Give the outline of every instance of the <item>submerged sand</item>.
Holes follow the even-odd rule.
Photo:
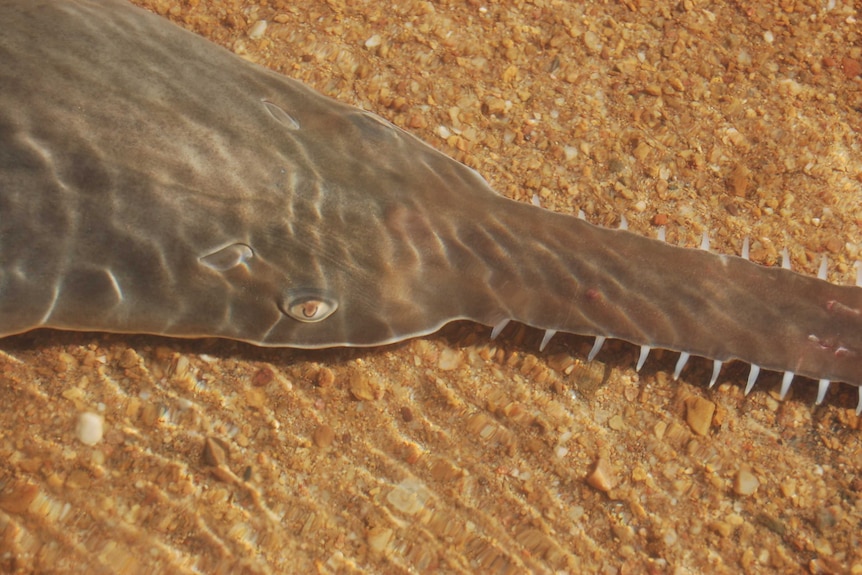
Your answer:
[[[743,397],[747,365],[726,367],[716,389],[707,391],[710,363],[694,361],[677,383],[671,379],[676,354],[655,352],[640,374],[633,372],[637,348],[610,343],[595,362],[584,363],[591,341],[563,335],[539,354],[540,333],[514,325],[493,343],[482,326],[458,323],[433,336],[380,349],[318,351],[264,350],[232,342],[38,331],[0,342],[0,572],[25,573],[644,573],[861,573],[862,449],[854,388],[835,385],[823,407],[814,407],[815,384],[800,381],[787,401],[777,401],[778,374],[764,375],[752,395]],[[331,96],[378,113],[476,169],[506,196],[570,214],[582,208],[593,223],[613,226],[625,215],[632,229],[647,236],[666,224],[669,242],[694,246],[708,230],[714,251],[737,253],[745,235],[752,238],[752,259],[774,265],[786,246],[796,268],[814,275],[821,253],[829,254],[831,281],[851,283],[862,246],[862,47],[859,9],[851,2],[710,3],[687,0],[580,4],[556,1],[375,3],[344,0],[182,2],[140,0],[146,6],[250,59],[301,80]],[[104,418],[103,436],[88,446],[79,422],[87,412]]]

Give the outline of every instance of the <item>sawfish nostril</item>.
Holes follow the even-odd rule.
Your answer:
[[[254,252],[249,246],[239,243],[235,243],[200,257],[199,262],[216,271],[223,272],[242,264],[254,257]]]
[[[338,307],[338,303],[333,299],[325,296],[314,290],[312,291],[294,292],[286,297],[281,308],[285,314],[299,321],[307,323],[312,323],[321,321],[327,318],[335,312]]]

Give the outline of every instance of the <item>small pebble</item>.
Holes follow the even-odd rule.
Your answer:
[[[361,401],[368,401],[376,399],[377,395],[377,390],[375,385],[369,376],[360,371],[356,371],[350,374],[349,383],[349,390],[354,399]]]
[[[0,494],[0,510],[10,514],[20,514],[25,512],[40,492],[40,487],[30,483],[23,482],[14,484],[6,484]]]
[[[862,74],[862,62],[846,57],[842,59],[842,69],[847,79],[852,79]]]
[[[89,474],[85,470],[77,469],[71,472],[67,477],[64,484],[66,488],[75,489],[87,489],[92,485],[92,480]]]
[[[423,483],[416,479],[408,478],[397,485],[387,494],[386,499],[389,504],[400,512],[410,515],[415,515],[424,509],[427,501],[430,497],[430,493]]]
[[[699,435],[704,436],[708,434],[716,407],[715,403],[700,397],[693,397],[686,400],[686,421],[693,432]]]
[[[273,380],[275,375],[272,369],[268,367],[263,367],[255,372],[255,374],[252,379],[252,385],[260,387],[269,384]]]
[[[759,482],[755,475],[751,471],[748,467],[743,466],[738,471],[734,479],[733,486],[734,492],[738,495],[742,495],[746,496],[754,494],[759,486]]]
[[[409,422],[413,421],[414,417],[412,410],[408,406],[403,406],[400,410],[401,417],[404,422]]]
[[[745,197],[749,189],[751,182],[750,178],[751,172],[744,166],[738,163],[733,169],[728,177],[727,184],[728,189],[737,197]]]
[[[335,433],[332,427],[326,424],[321,424],[313,431],[313,440],[315,445],[320,448],[325,448],[330,446],[333,442],[335,435]]]
[[[204,445],[203,455],[204,464],[215,467],[228,464],[229,460],[229,445],[222,439],[215,437],[206,437]]]
[[[380,553],[384,551],[388,546],[393,534],[392,529],[384,527],[374,527],[368,530],[367,539],[369,547],[373,552]]]
[[[321,388],[327,388],[333,385],[335,379],[335,375],[332,370],[326,367],[320,369],[316,375],[315,380],[316,385]]]
[[[252,25],[249,30],[248,33],[249,38],[256,40],[263,38],[267,27],[267,20],[259,20]]]
[[[102,416],[91,412],[86,412],[79,415],[76,427],[76,437],[84,444],[90,446],[98,444],[103,439],[103,425],[104,421]]]
[[[128,348],[123,350],[118,361],[119,366],[125,369],[129,369],[139,364],[139,357],[135,350]]]
[[[440,370],[447,371],[453,370],[462,364],[462,356],[460,351],[449,348],[446,348],[441,351],[438,362],[438,366]]]
[[[622,416],[617,414],[610,418],[608,424],[610,428],[616,431],[620,431],[626,428],[624,420]]]
[[[607,492],[614,488],[620,482],[610,462],[605,457],[600,457],[594,464],[591,471],[586,478],[588,484],[599,491]]]
[[[371,49],[380,46],[382,43],[382,38],[379,34],[375,34],[367,39],[364,45],[366,48]]]
[[[599,52],[602,48],[602,44],[598,34],[592,31],[587,31],[584,35],[584,43],[589,51],[595,53]]]
[[[244,396],[246,401],[249,406],[254,408],[259,409],[266,405],[269,398],[265,390],[259,387],[248,387],[245,389]]]

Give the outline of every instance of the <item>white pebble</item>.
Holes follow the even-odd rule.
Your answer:
[[[588,50],[594,53],[598,53],[602,48],[602,44],[598,34],[592,31],[587,31],[584,35],[584,42]]]
[[[252,25],[248,32],[248,37],[254,40],[259,40],[264,36],[267,26],[267,20],[259,20]]]
[[[382,39],[380,35],[376,34],[366,40],[365,47],[369,49],[377,47],[382,44]]]
[[[86,445],[92,446],[100,442],[103,437],[103,425],[104,421],[102,416],[91,412],[86,412],[79,415],[76,430],[76,435],[79,440]]]
[[[414,515],[420,512],[425,506],[431,494],[422,482],[416,479],[409,478],[404,480],[390,491],[386,497],[387,501],[395,508],[403,513],[410,515]]]
[[[438,368],[444,371],[448,371],[453,370],[460,366],[462,362],[462,354],[457,350],[449,348],[446,348],[441,351],[438,362]]]

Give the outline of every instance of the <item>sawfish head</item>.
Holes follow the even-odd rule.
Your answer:
[[[0,235],[8,247],[0,274],[2,333],[15,333],[40,326],[77,330],[150,333],[183,337],[223,336],[262,345],[306,347],[379,345],[435,331],[446,322],[463,316],[482,321],[495,300],[483,290],[485,270],[474,255],[486,248],[506,259],[482,230],[501,200],[476,173],[373,114],[336,102],[291,79],[251,63],[159,17],[122,1],[54,2],[35,0],[0,4],[0,14],[11,30],[0,37],[0,53],[8,55],[0,69],[0,134],[0,200],[4,207]]]
[[[475,280],[477,243],[482,246],[481,221],[500,198],[476,172],[440,153],[378,116],[315,95],[307,101],[304,87],[297,85],[286,93],[283,78],[277,78],[282,90],[255,98],[260,120],[270,125],[254,130],[271,140],[268,148],[273,157],[262,192],[256,193],[257,212],[244,218],[234,238],[224,238],[197,257],[199,270],[211,281],[228,282],[232,300],[230,316],[222,323],[230,337],[237,337],[233,330],[256,334],[252,340],[257,344],[311,347],[380,345],[436,331],[446,322],[493,307],[493,299],[464,284]]]

